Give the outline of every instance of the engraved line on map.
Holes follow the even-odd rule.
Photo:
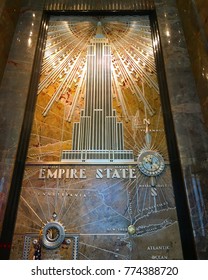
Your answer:
[[[156,145],[156,140],[157,140],[159,135],[158,131],[161,117],[161,106],[160,106],[157,119],[156,128],[156,134],[155,132],[154,137],[151,147],[152,145],[153,150]],[[158,142],[159,144],[159,141]]]
[[[39,217],[35,211],[24,198],[22,195],[20,196],[23,201],[33,213],[38,219],[38,221],[39,219],[42,225],[43,223],[43,222],[41,218]]]
[[[43,224],[40,225],[38,221],[37,223],[34,219],[27,217],[29,216],[23,213],[21,214],[24,218],[25,216],[25,221],[26,219],[30,221],[34,224],[38,226],[39,229],[42,225]],[[31,227],[32,226],[28,227],[30,226],[27,227],[33,229],[37,230],[37,228]],[[25,224],[24,226],[26,227]],[[22,224],[21,225],[22,227]]]
[[[144,142],[144,138],[140,130],[141,129],[137,129],[137,134],[139,134],[139,139],[140,137],[139,142],[137,137],[137,142],[136,142],[134,138],[134,146],[133,144],[129,146],[133,147],[131,148],[134,149],[135,145],[138,146],[140,145],[138,143],[142,143]],[[125,133],[124,136],[126,142],[126,138],[128,139],[130,138],[131,140],[132,134],[129,130],[129,128],[125,125],[124,129]],[[127,136],[127,133],[129,134],[128,138]],[[126,134],[126,130],[127,132]]]
[[[79,244],[88,246],[89,247],[97,249],[105,252],[110,253],[114,255],[118,255],[118,256],[126,258],[125,257],[127,256],[117,253],[119,252],[115,252],[102,248],[92,245],[82,242],[79,242]]]
[[[37,201],[41,211],[42,213],[43,218],[44,216],[45,221],[47,221],[47,219],[45,215],[45,213],[42,208],[41,204],[33,187],[33,184],[29,176],[27,179],[28,180],[32,190],[35,195],[35,197]],[[28,192],[28,188],[26,187],[23,189],[27,192]],[[30,197],[30,196],[31,195],[27,196]]]
[[[104,201],[106,201],[105,196],[107,195],[100,193],[98,193],[102,196],[103,202],[103,204],[108,207],[119,215],[120,215],[125,219],[129,221],[129,219],[124,216],[125,215],[128,210],[128,207],[127,202],[126,204],[127,210],[125,211],[124,215],[121,214],[118,212],[113,208],[111,207],[113,206],[111,206]],[[122,191],[123,192],[126,194],[127,192],[125,188],[123,188]],[[126,202],[128,201],[126,196]]]
[[[106,221],[107,220],[106,216],[105,218],[99,220],[95,220],[95,221],[80,225],[81,226],[77,226],[70,229],[72,230],[77,228],[81,228],[84,227],[88,225],[92,225],[96,223],[101,223],[99,222]],[[119,215],[114,215],[116,216],[110,216],[110,219],[117,217]]]
[[[33,193],[35,193],[35,197],[38,202],[39,207],[42,213],[45,220],[46,222],[47,220],[47,219],[45,215],[45,211],[43,210],[40,202],[38,198],[37,194],[33,188]]]
[[[78,254],[84,257],[86,260],[90,260],[88,257],[79,251]]]
[[[60,220],[63,220],[65,215],[66,215],[71,208],[73,204],[76,200],[78,198],[75,197],[73,201],[71,203],[68,208],[63,215],[63,216],[60,217]],[[61,212],[60,212],[62,210],[63,204],[62,202],[62,206],[60,211],[59,211],[59,215],[61,215]],[[79,189],[78,193],[79,195],[81,191]]]
[[[167,228],[173,226],[173,225],[179,223],[176,221],[170,221],[167,219],[161,222],[162,223],[154,224],[148,224],[148,228],[153,227],[161,226],[161,228],[156,229],[155,228],[154,233],[158,233],[164,229],[165,228]],[[139,235],[139,236],[143,236],[151,234],[153,232],[151,231],[152,232],[148,231],[146,232],[145,232]],[[163,210],[166,211],[168,210]]]
[[[119,182],[115,182],[114,184],[110,184],[105,188],[101,191],[104,192],[105,192],[110,189],[114,187],[118,184],[119,184],[123,183],[123,182],[125,179],[119,179]],[[110,180],[106,181],[111,183],[112,180],[108,181]],[[124,184],[128,184],[128,182],[124,182],[124,183]]]
[[[39,230],[41,226],[41,225],[36,223],[35,221],[28,218],[28,216],[27,216],[23,214],[21,215],[24,217],[26,217],[24,218],[30,220],[33,224],[37,225],[37,227],[33,227],[30,225],[31,226],[24,224],[18,222],[17,225],[18,225],[26,229],[27,229],[26,232],[30,231],[30,232],[32,231],[36,233],[34,234],[38,234]],[[24,235],[23,233],[22,235]]]
[[[75,223],[73,222],[80,220],[78,219],[83,219],[83,217],[87,216],[92,213],[96,210],[102,206],[103,206],[103,202],[102,201],[99,205],[88,212],[86,213],[83,214],[85,215],[80,216],[74,220],[73,220],[69,223],[67,223],[67,226],[70,226],[68,225]]]
[[[29,192],[30,189],[32,189],[33,193],[35,193],[35,196],[39,206],[40,211],[41,210],[43,218],[44,218],[46,222],[47,220],[47,219],[45,215],[45,211],[42,209],[41,204],[37,196],[35,190],[34,192],[35,188],[34,189],[33,185],[30,179],[28,178],[29,183],[31,186],[31,188],[25,187],[23,189],[27,192]],[[31,195],[28,195],[29,198]]]
[[[108,207],[119,216],[120,216],[126,220],[129,221],[131,221],[131,219],[129,219],[124,216],[118,212],[110,206],[105,203],[103,203],[104,205]]]

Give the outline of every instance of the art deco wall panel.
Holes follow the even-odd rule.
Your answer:
[[[54,10],[52,11],[59,10],[84,11],[95,10],[99,11],[104,10],[104,11],[109,10],[109,11],[128,10],[150,10],[154,8],[154,0],[131,0],[127,1],[111,0],[102,0],[98,1],[94,0],[59,0],[60,1],[54,0],[45,0],[45,1],[44,5],[46,10]]]
[[[165,135],[159,89],[154,54],[154,48],[159,42],[152,40],[150,20],[148,16],[108,16],[92,17],[53,15],[49,20],[39,83],[34,117],[28,150],[11,254],[11,259],[182,259],[182,251],[175,204],[171,171]]]

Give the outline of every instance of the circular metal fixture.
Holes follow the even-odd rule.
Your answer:
[[[128,232],[130,235],[134,235],[136,232],[136,227],[134,225],[130,225],[129,227],[128,225]]]
[[[65,230],[63,226],[59,223],[57,222],[50,222],[46,224],[43,229],[43,235],[42,240],[44,247],[46,247],[48,249],[54,249],[60,246],[63,241],[64,241],[65,237]]]
[[[149,176],[157,176],[162,173],[165,167],[165,163],[163,158],[162,155],[155,151],[151,150],[147,150],[142,152],[141,152],[138,157],[138,166],[140,170],[144,175]]]
[[[38,240],[36,239],[35,238],[32,242],[34,246],[35,245],[38,244]]]
[[[70,245],[71,243],[71,239],[66,239],[65,241],[67,245]]]
[[[57,213],[55,212],[53,212],[52,216],[54,220],[57,218]]]

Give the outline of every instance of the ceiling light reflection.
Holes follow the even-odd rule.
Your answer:
[[[30,37],[28,40],[28,47],[31,47],[32,45],[32,39]]]

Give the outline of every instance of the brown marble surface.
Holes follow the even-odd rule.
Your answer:
[[[3,76],[4,70],[8,56],[10,47],[18,18],[20,9],[21,1],[19,0],[10,1],[3,0],[0,4],[0,39],[1,43],[0,48],[0,83]]]
[[[31,10],[29,11],[24,11],[19,18],[10,51],[0,89],[1,98],[0,103],[1,110],[0,111],[1,120],[0,127],[0,133],[5,136],[0,138],[1,176],[2,183],[1,188],[1,197],[3,197],[3,201],[1,203],[1,214],[0,221],[2,226],[2,221],[8,194],[10,187],[15,158],[16,154],[21,130],[23,121],[25,108],[28,92],[34,56],[38,35],[40,21],[42,12],[38,13]]]
[[[207,42],[208,38],[208,15],[207,13],[208,5],[207,1],[200,0],[197,0],[193,1],[194,5],[193,7],[197,10],[195,12],[199,14],[199,20],[200,22],[199,25],[200,23],[202,30],[203,28],[205,33],[206,39],[205,39]]]
[[[176,136],[180,157],[190,208],[192,223],[196,240],[197,253],[199,258],[208,258],[208,245],[207,238],[208,230],[206,213],[207,209],[207,175],[208,139],[207,131],[203,120],[202,109],[191,67],[190,59],[186,47],[186,42],[184,38],[176,3],[174,0],[170,1],[165,1],[155,0],[163,52],[170,100]],[[191,41],[196,40],[196,35]]]
[[[193,1],[188,1],[176,1],[178,7],[179,13],[183,27],[184,33],[189,54],[191,62],[193,72],[196,83],[196,87],[197,93],[199,97],[201,109],[203,114],[202,122],[204,122],[208,130],[208,98],[207,94],[208,90],[208,24],[207,22],[208,18],[207,16],[208,2],[199,0]]]

